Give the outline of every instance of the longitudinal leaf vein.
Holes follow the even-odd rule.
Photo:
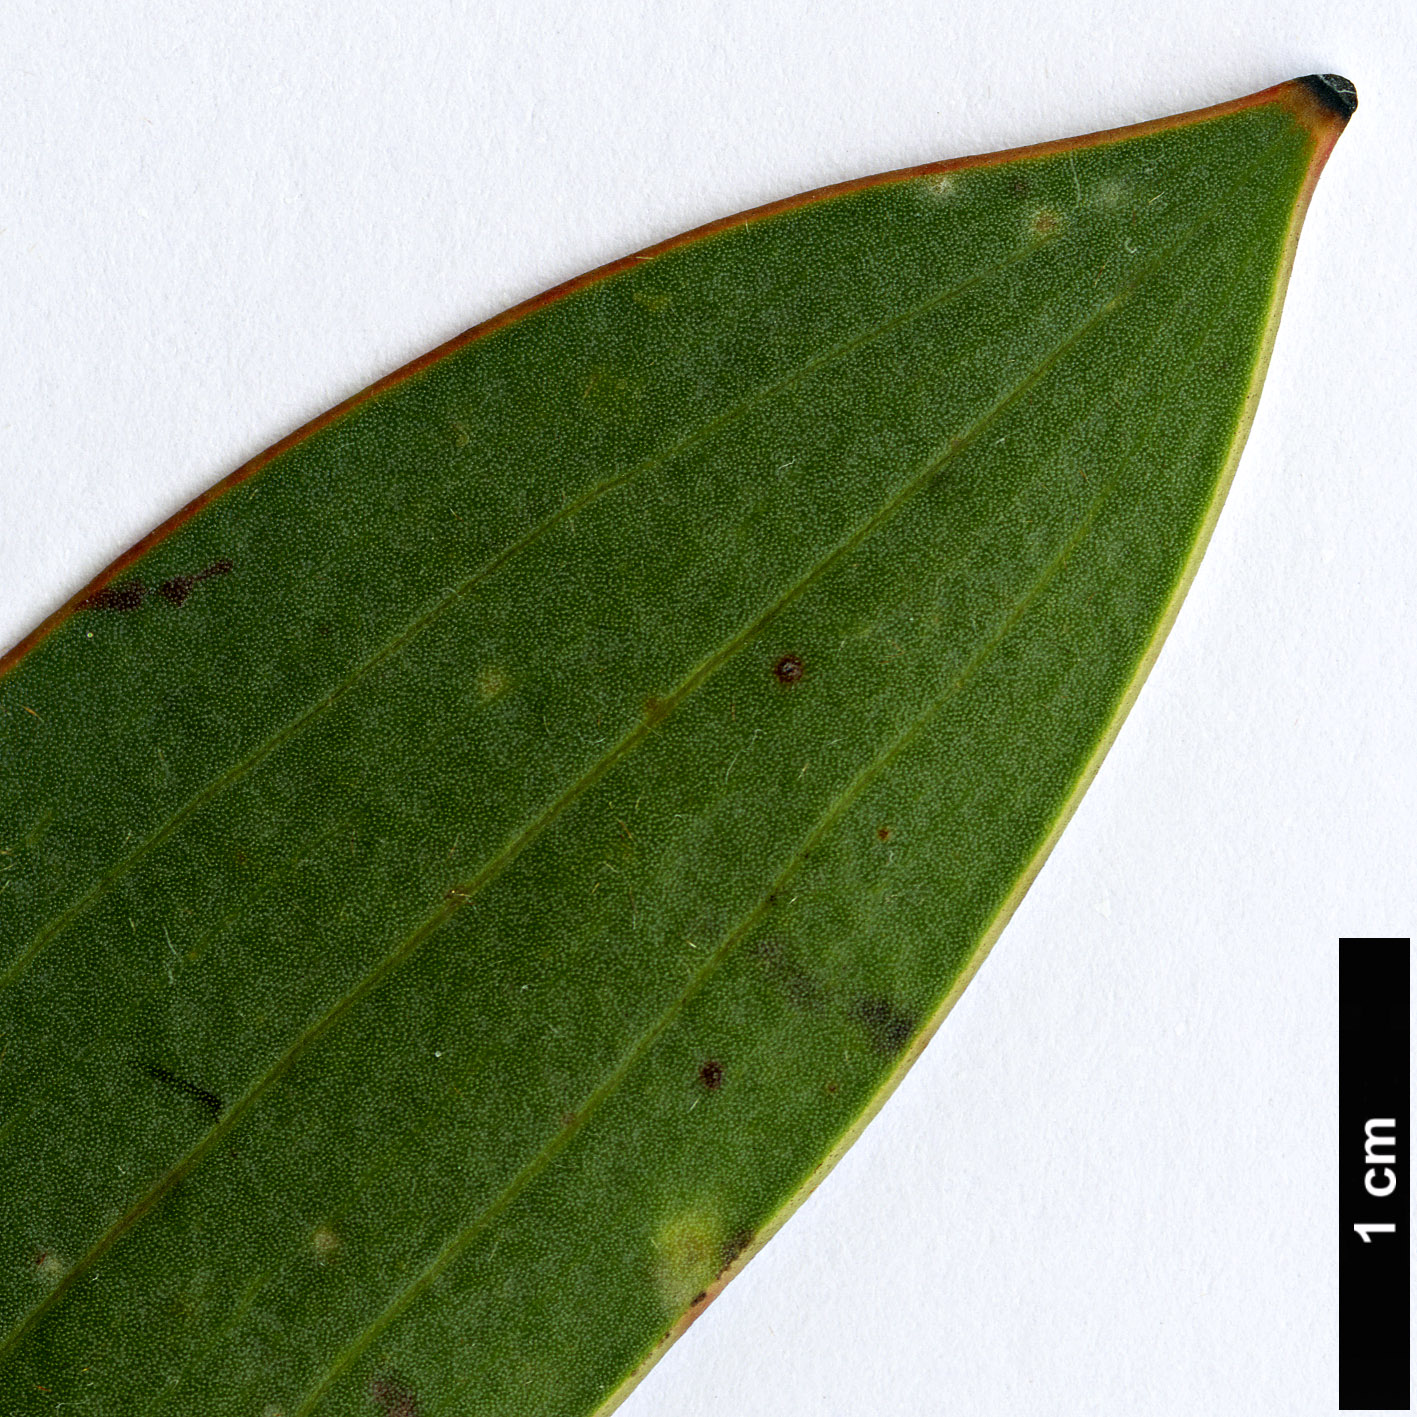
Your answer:
[[[40,952],[97,903],[195,812],[232,786],[336,704],[381,665],[411,643],[465,597],[544,537],[549,531],[609,493],[662,466],[746,416],[749,412],[814,372],[851,353],[901,325],[943,305],[1041,248],[1025,246],[922,302],[833,347],[758,390],[708,423],[622,473],[606,478],[557,509],[469,575],[435,605],[358,666],[323,697],[189,799],[176,812],[98,880],[81,898],[44,926],[0,978],[0,989],[16,983]]]
[[[728,934],[650,1028],[627,1051],[604,1080],[576,1109],[576,1121],[562,1129],[533,1156],[481,1213],[449,1239],[434,1259],[389,1302],[328,1368],[324,1377],[294,1412],[293,1417],[308,1417],[335,1380],[468,1248],[547,1167],[615,1091],[633,1068],[649,1051],[766,911],[767,901],[784,892],[808,852],[817,848],[855,800],[919,735],[938,714],[978,674],[1031,607],[1056,578],[1095,523],[1102,506],[1148,442],[1162,413],[1161,403],[1145,431],[1108,481],[1098,490],[1074,530],[1026,592],[1018,599],[988,641],[982,645],[943,691],[869,763],[865,765],[829,805],[803,843],[756,904]],[[455,1398],[460,1389],[454,1388],[440,1405],[440,1409]],[[1210,326],[1194,342],[1198,348],[1209,335]]]
[[[517,856],[650,731],[650,724],[639,724],[485,864],[461,894],[432,915],[302,1033],[195,1146],[99,1237],[49,1294],[0,1344],[0,1355],[9,1350],[72,1285],[124,1233],[152,1209],[153,1205],[220,1140],[307,1048]],[[946,450],[749,625],[690,674],[665,702],[671,711],[827,571],[882,526],[953,457],[975,442],[1003,411],[1025,394],[1067,351],[1113,311],[1159,263],[1183,245],[1228,192],[1221,195],[1176,241],[1127,280],[1026,377],[989,409],[965,435],[951,440]],[[427,615],[402,637],[401,644],[429,619]],[[1262,163],[1267,152],[1257,158],[1250,171]]]

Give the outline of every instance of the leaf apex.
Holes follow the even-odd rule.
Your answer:
[[[1349,79],[1337,74],[1313,74],[1299,78],[1295,82],[1304,86],[1317,101],[1346,124],[1358,106],[1356,87]]]

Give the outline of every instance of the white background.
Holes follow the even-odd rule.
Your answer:
[[[713,218],[804,189],[904,165],[1094,130],[1218,102],[1315,69],[1348,74],[1363,104],[1322,177],[1301,244],[1266,391],[1228,506],[1179,622],[1097,782],[981,974],[879,1119],[818,1192],[628,1400],[629,1417],[790,1417],[794,1414],[1307,1414],[1336,1409],[1336,943],[1339,934],[1411,934],[1414,924],[1414,318],[1416,13],[1409,6],[1304,0],[882,2],[548,3],[106,4],[9,0],[0,23],[0,646],[12,643],[137,537],[235,465],[333,403],[463,328],[566,277]]]

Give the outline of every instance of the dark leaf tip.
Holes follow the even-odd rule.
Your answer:
[[[1349,79],[1336,74],[1314,75],[1304,76],[1298,81],[1306,86],[1316,99],[1345,122],[1352,116],[1358,105],[1356,87]]]

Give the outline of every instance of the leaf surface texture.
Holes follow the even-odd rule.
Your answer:
[[[1193,573],[1249,425],[1304,204],[1347,113],[1335,81],[1301,80],[1220,108],[1130,130],[847,184],[709,227],[565,287],[455,341],[285,441],[144,542],[4,660],[0,710],[0,1402],[6,1412],[330,1414],[587,1413],[612,1401],[761,1243],[882,1101],[1001,929],[1115,733]]]

